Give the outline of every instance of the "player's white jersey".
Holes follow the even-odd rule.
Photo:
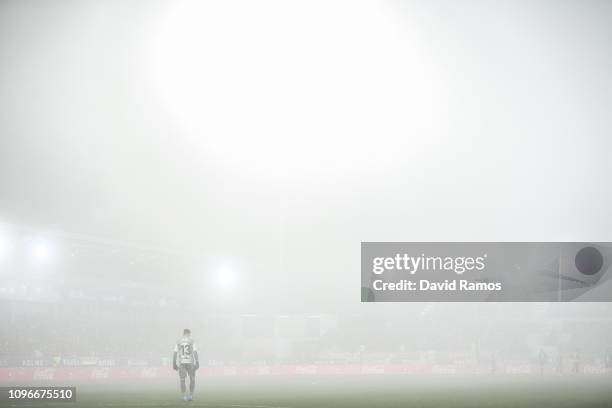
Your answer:
[[[177,364],[195,364],[195,358],[194,353],[196,350],[195,341],[190,337],[183,337],[177,341],[174,350],[177,354]]]

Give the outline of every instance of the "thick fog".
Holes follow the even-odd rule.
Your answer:
[[[612,124],[612,3],[595,1],[339,2],[1,1],[0,12],[0,361],[6,366],[31,361],[90,357],[131,364],[168,365],[174,343],[185,327],[191,328],[204,360],[211,365],[254,363],[368,363],[469,361],[486,366],[492,361],[534,361],[542,348],[552,360],[579,350],[585,363],[599,365],[612,342],[611,303],[398,303],[392,304],[360,303],[360,241],[612,241],[610,135]]]

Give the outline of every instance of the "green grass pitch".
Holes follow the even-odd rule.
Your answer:
[[[521,407],[553,408],[574,407],[612,407],[612,377],[608,376],[498,376],[436,376],[422,377],[415,375],[398,376],[380,375],[363,376],[342,376],[250,377],[199,378],[193,403],[182,402],[178,387],[178,379],[126,381],[111,381],[99,380],[94,383],[60,384],[77,386],[77,403],[33,403],[23,402],[6,404],[10,407],[27,407],[46,406],[58,408],[71,407],[97,408],[110,407],[184,407],[259,408],[344,407],[348,408],[395,407]]]

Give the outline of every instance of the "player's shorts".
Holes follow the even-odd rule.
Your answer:
[[[195,378],[195,366],[192,364],[180,364],[178,370],[180,378],[185,378],[188,374],[190,378]]]

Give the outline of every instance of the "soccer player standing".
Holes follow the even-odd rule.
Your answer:
[[[199,361],[195,343],[191,336],[191,333],[189,329],[184,329],[183,335],[175,344],[173,358],[173,369],[179,373],[181,391],[183,394],[183,401],[192,401],[195,387],[195,375],[196,371],[199,367]],[[185,381],[187,374],[189,377],[189,393],[186,392],[186,385]]]

